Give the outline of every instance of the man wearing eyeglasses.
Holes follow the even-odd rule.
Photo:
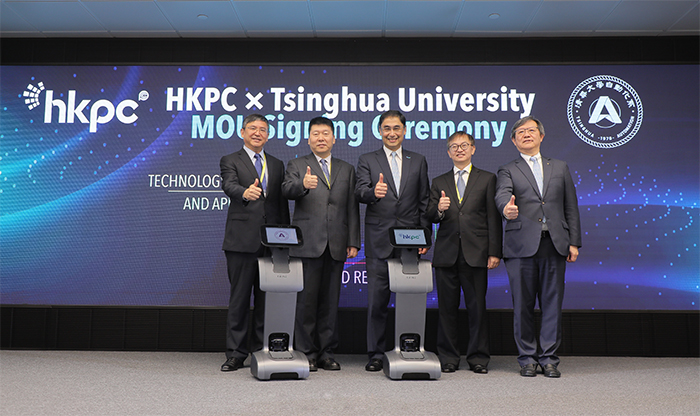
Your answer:
[[[424,157],[420,154],[403,149],[402,145],[406,131],[406,120],[401,112],[393,110],[382,114],[379,120],[379,128],[383,144],[382,149],[361,155],[358,161],[355,194],[359,202],[367,204],[365,219],[365,252],[368,281],[368,302],[367,341],[369,361],[365,367],[366,371],[380,371],[383,367],[383,357],[386,350],[385,335],[390,297],[387,259],[401,256],[399,250],[392,247],[389,238],[389,228],[394,227],[413,227],[420,226],[428,228],[430,224],[425,217],[429,196],[429,182],[427,174],[427,163]],[[427,253],[427,248],[420,248],[417,253],[423,254]]]
[[[562,341],[562,309],[566,263],[576,261],[581,243],[580,219],[576,192],[567,163],[540,155],[540,147],[545,134],[543,124],[529,115],[517,121],[513,126],[511,140],[521,155],[513,161],[500,167],[498,172],[496,196],[496,205],[506,221],[504,237],[504,261],[509,278],[514,310],[514,337],[519,352],[518,361],[521,367],[520,374],[525,377],[536,377],[538,364],[545,377],[556,378],[562,376],[558,368],[560,360],[556,352]],[[542,313],[542,320],[538,345],[534,311],[536,298]]]
[[[439,318],[437,348],[443,372],[450,373],[459,369],[460,354],[458,342],[458,316],[461,292],[463,292],[468,316],[468,327],[469,339],[466,357],[470,370],[478,374],[487,374],[490,359],[488,325],[486,312],[487,272],[499,265],[502,254],[502,221],[494,200],[496,185],[496,175],[478,168],[472,164],[472,157],[476,150],[474,138],[470,134],[459,131],[448,137],[448,155],[455,165],[450,171],[433,179],[427,211],[428,219],[439,226],[435,243],[433,262],[436,272]]]
[[[297,295],[297,302],[294,340],[296,349],[306,354],[309,361],[310,371],[316,371],[318,367],[328,370],[340,370],[340,364],[335,360],[333,350],[338,344],[336,324],[341,283],[345,259],[356,257],[360,244],[359,206],[354,194],[355,182],[355,168],[350,164],[330,155],[335,142],[333,121],[323,117],[316,117],[310,121],[308,143],[312,153],[289,161],[282,188],[284,197],[295,201],[293,223],[301,229],[305,245],[290,249],[290,255],[303,259],[304,289]]]
[[[242,366],[249,353],[263,349],[264,293],[260,290],[258,264],[258,258],[270,253],[261,243],[260,230],[262,224],[289,224],[289,202],[282,196],[281,187],[284,176],[284,163],[262,150],[268,139],[268,120],[258,113],[246,116],[240,131],[244,144],[241,150],[222,157],[220,163],[222,189],[230,199],[223,245],[227,262],[228,277],[231,285],[227,318],[226,361],[221,367],[221,371],[235,371]],[[251,290],[254,296],[253,327],[248,346],[248,329]]]

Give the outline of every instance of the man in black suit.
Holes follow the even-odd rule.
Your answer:
[[[540,147],[545,134],[543,124],[529,115],[517,121],[512,128],[512,142],[521,154],[515,160],[498,168],[496,203],[506,221],[504,241],[504,260],[510,283],[514,310],[514,337],[519,352],[518,361],[521,367],[520,375],[527,377],[536,377],[537,365],[541,366],[545,377],[560,377],[558,366],[560,360],[556,353],[562,339],[562,309],[566,263],[576,261],[581,243],[581,232],[576,190],[566,162],[541,156]],[[542,320],[538,347],[534,313],[536,297],[542,312]]]
[[[451,170],[432,181],[427,216],[433,223],[439,223],[433,259],[436,275],[439,318],[437,348],[443,372],[454,372],[459,368],[460,354],[458,343],[458,313],[460,302],[460,287],[463,292],[469,321],[469,339],[466,360],[471,370],[479,374],[486,374],[490,358],[486,309],[487,270],[498,267],[502,253],[502,221],[494,200],[496,184],[496,175],[473,166],[472,159],[476,149],[474,138],[465,132],[457,132],[448,137],[448,155],[455,164]]]
[[[316,371],[318,366],[326,370],[340,370],[340,366],[334,358],[333,350],[338,344],[336,324],[342,275],[345,259],[356,257],[360,244],[359,205],[354,194],[356,180],[354,167],[346,162],[331,156],[331,150],[335,142],[333,121],[323,117],[316,117],[310,121],[308,144],[312,150],[311,154],[289,161],[282,188],[283,197],[295,201],[293,224],[301,229],[304,240],[304,246],[292,248],[289,255],[301,258],[303,263],[304,287],[297,297],[295,332],[295,348],[307,355],[311,371]]]
[[[423,155],[403,149],[402,144],[406,131],[406,119],[399,111],[387,111],[380,116],[379,127],[384,147],[376,151],[364,154],[358,160],[355,194],[359,202],[367,204],[365,219],[365,253],[368,276],[368,308],[367,341],[369,361],[365,368],[368,371],[380,371],[383,367],[382,358],[386,349],[385,334],[390,295],[387,259],[400,256],[399,250],[394,250],[390,244],[389,229],[395,226],[412,227],[421,226],[429,229],[430,224],[425,217],[429,196],[429,181],[427,175],[427,163]],[[418,254],[425,254],[428,248],[420,248]]]
[[[262,150],[268,139],[268,121],[260,114],[251,114],[244,119],[240,133],[245,144],[241,150],[222,157],[220,162],[222,189],[230,199],[223,245],[227,261],[228,276],[231,285],[227,323],[226,354],[227,360],[221,367],[221,371],[235,371],[242,366],[249,353],[260,350],[263,344],[263,335],[264,295],[259,286],[258,257],[268,254],[265,247],[261,244],[260,229],[262,224],[289,224],[289,208],[287,200],[282,196],[281,187],[284,175],[284,166],[282,162]],[[251,290],[254,294],[254,331],[251,335],[250,349],[247,340]]]

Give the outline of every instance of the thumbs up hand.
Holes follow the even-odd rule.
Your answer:
[[[379,175],[379,180],[375,186],[374,193],[376,198],[381,198],[385,197],[388,189],[388,185],[384,182],[383,174],[381,172]]]
[[[311,171],[310,166],[307,166],[306,174],[304,175],[303,182],[303,187],[306,189],[315,189],[318,185],[318,179],[317,175],[315,175],[311,174]]]
[[[513,220],[517,218],[518,216],[518,207],[515,203],[515,196],[513,195],[512,194],[511,198],[504,208],[503,211],[504,217],[508,220]]]
[[[259,180],[260,179],[256,178],[253,184],[251,184],[244,192],[242,197],[249,201],[254,201],[260,198],[262,193],[262,189],[260,186]]]
[[[450,205],[450,198],[445,195],[445,190],[441,191],[441,196],[439,200],[438,206],[438,210],[442,212],[443,212],[449,209]]]

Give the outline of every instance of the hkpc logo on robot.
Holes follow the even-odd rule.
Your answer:
[[[43,92],[44,118],[44,123],[51,124],[54,119],[61,124],[71,124],[77,121],[84,124],[89,124],[89,133],[97,133],[98,125],[108,123],[115,118],[123,124],[130,124],[139,120],[135,110],[139,107],[138,102],[131,99],[127,99],[116,103],[105,99],[101,99],[91,103],[91,99],[78,99],[76,90],[68,90],[66,102],[60,98],[60,93],[56,93],[52,90],[46,90],[43,82],[39,82],[36,86],[29,84],[21,96],[30,111],[42,104],[41,96]],[[138,96],[138,101],[146,101],[149,97],[148,91],[142,90]]]

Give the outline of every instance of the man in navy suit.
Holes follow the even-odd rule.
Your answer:
[[[497,181],[496,204],[506,221],[504,237],[504,260],[510,283],[514,310],[514,337],[519,352],[518,361],[521,367],[520,374],[525,377],[536,377],[537,365],[541,366],[545,377],[560,377],[558,366],[560,360],[556,353],[562,339],[562,308],[566,262],[576,262],[581,244],[581,232],[576,190],[571,177],[568,166],[564,161],[540,156],[540,146],[545,134],[543,124],[529,115],[517,121],[512,128],[512,142],[521,154],[517,159],[499,168]],[[543,315],[538,346],[534,315],[534,308],[537,297]]]
[[[399,250],[394,250],[390,244],[389,231],[391,227],[412,227],[421,226],[429,229],[430,224],[425,217],[429,196],[429,182],[427,174],[427,162],[422,155],[403,149],[402,144],[406,131],[406,119],[400,111],[387,111],[380,116],[379,127],[384,146],[379,150],[361,155],[358,161],[355,195],[358,201],[367,205],[365,219],[365,253],[368,278],[368,307],[367,340],[369,361],[365,368],[368,371],[379,371],[383,368],[382,358],[386,349],[385,334],[390,296],[387,259],[400,256]],[[420,248],[418,254],[425,254],[428,248]]]
[[[295,348],[307,355],[311,371],[316,371],[318,367],[328,370],[340,370],[340,366],[334,358],[333,350],[338,344],[336,322],[343,268],[346,258],[356,257],[360,244],[359,206],[354,194],[356,180],[354,166],[331,155],[331,150],[335,142],[333,121],[323,117],[316,117],[310,121],[308,143],[311,149],[311,154],[289,161],[282,188],[283,197],[295,201],[293,224],[300,228],[304,239],[304,246],[290,249],[290,255],[301,258],[303,263],[304,286],[297,298],[295,333]]]
[[[458,315],[461,291],[463,291],[468,317],[469,340],[466,359],[471,370],[478,374],[488,374],[487,366],[490,360],[488,326],[486,310],[487,270],[498,267],[502,253],[502,220],[495,203],[496,175],[478,168],[471,163],[476,149],[474,138],[466,132],[456,132],[448,138],[448,155],[454,163],[453,168],[432,180],[427,216],[434,223],[439,223],[433,259],[436,275],[439,318],[437,348],[443,372],[454,372],[459,368],[460,354],[458,343]]]
[[[241,150],[222,157],[220,162],[222,189],[230,199],[223,245],[227,261],[228,275],[231,287],[227,320],[226,354],[227,360],[221,367],[221,371],[235,371],[242,366],[249,353],[262,349],[263,337],[264,294],[259,287],[258,257],[268,254],[266,248],[261,244],[260,229],[262,224],[289,224],[289,208],[287,199],[283,198],[281,188],[284,175],[284,166],[282,162],[262,150],[268,139],[268,121],[260,114],[251,114],[244,119],[240,133],[245,144]],[[248,345],[248,319],[250,308],[251,289],[254,294],[254,303],[253,330],[250,349]]]

